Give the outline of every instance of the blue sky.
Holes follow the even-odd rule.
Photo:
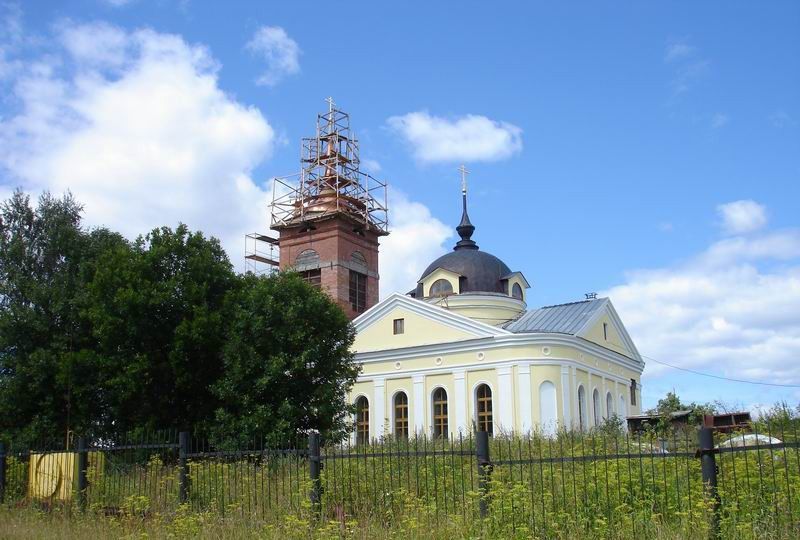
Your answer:
[[[109,225],[133,236],[157,225],[183,222],[221,238],[235,263],[242,261],[242,232],[266,229],[270,178],[298,171],[299,138],[313,133],[315,117],[329,95],[351,115],[366,160],[392,187],[392,233],[382,248],[384,290],[409,290],[428,261],[451,246],[460,208],[457,166],[464,162],[470,170],[471,213],[478,243],[524,273],[533,284],[529,303],[534,306],[578,300],[589,290],[609,294],[644,355],[684,367],[742,379],[800,385],[800,32],[800,6],[796,2],[564,3],[407,2],[390,6],[353,2],[336,12],[330,3],[97,0],[47,2],[0,2],[0,196],[17,186],[32,192],[71,189],[85,203],[88,223]],[[800,403],[800,389],[726,383],[667,369],[650,361],[643,383],[646,406],[673,387],[683,398],[752,407],[782,399]]]

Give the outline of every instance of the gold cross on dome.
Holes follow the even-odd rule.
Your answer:
[[[462,163],[458,170],[461,174],[462,190],[462,194],[466,194],[467,188],[467,182],[466,177],[469,172],[465,167]]]

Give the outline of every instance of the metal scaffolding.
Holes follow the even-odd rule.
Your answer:
[[[250,233],[245,236],[245,271],[257,274],[270,273],[277,270],[279,266],[278,243],[278,239],[259,233]]]
[[[271,227],[276,229],[303,224],[338,214],[347,216],[366,230],[370,230],[380,235],[388,234],[387,184],[360,170],[359,145],[351,130],[348,114],[336,108],[332,99],[328,97],[329,111],[317,117],[316,136],[302,139],[300,182],[290,182],[288,177],[273,179],[273,200],[271,206]]]

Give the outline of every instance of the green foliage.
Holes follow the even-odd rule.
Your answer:
[[[208,421],[213,416],[215,404],[208,387],[222,375],[220,352],[225,342],[225,299],[237,280],[229,262],[217,239],[206,239],[201,233],[189,231],[183,224],[175,230],[165,228],[157,229],[132,243],[99,254],[93,277],[87,287],[86,315],[96,340],[95,349],[104,361],[105,386],[113,392],[103,419],[107,432],[145,429],[188,428]]]
[[[330,446],[323,449],[322,500],[318,509],[309,503],[308,461],[294,452],[246,451],[194,456],[189,463],[189,502],[179,505],[175,454],[159,450],[108,452],[103,472],[89,484],[90,513],[73,515],[72,527],[86,519],[112,527],[114,538],[143,531],[160,538],[347,538],[710,538],[714,501],[702,482],[699,459],[694,455],[696,440],[681,433],[668,433],[662,441],[596,430],[588,433],[562,432],[555,437],[496,437],[489,442],[493,468],[486,493],[480,492],[473,439],[390,441],[355,447]],[[796,539],[800,531],[800,508],[796,503],[800,487],[800,450],[793,447],[718,454],[721,539]],[[2,517],[17,520],[19,497],[8,501],[15,509]],[[483,519],[478,512],[480,499],[487,503],[488,515]]]
[[[244,276],[229,300],[229,322],[227,339],[222,352],[223,374],[213,387],[214,394],[221,402],[210,430],[215,439],[237,445],[245,444],[261,434],[268,432],[285,440],[298,430],[317,429],[330,440],[339,440],[344,435],[349,411],[346,402],[346,393],[355,381],[359,370],[350,351],[354,338],[354,330],[341,309],[322,291],[309,285],[296,274],[284,274],[269,278],[249,275]]]
[[[695,402],[687,403],[683,403],[674,391],[668,392],[665,397],[659,400],[655,409],[649,412],[660,415],[658,423],[655,427],[656,433],[664,433],[669,431],[671,427],[671,413],[682,411],[690,411],[687,422],[689,426],[701,425],[704,415],[709,414],[713,414],[717,411],[715,405],[708,403],[699,404]]]
[[[91,430],[93,411],[105,409],[107,394],[101,384],[99,358],[95,350],[91,329],[82,315],[83,293],[93,273],[92,260],[100,253],[126,244],[122,237],[103,229],[86,232],[80,229],[81,206],[68,194],[59,199],[46,193],[40,197],[36,209],[32,208],[28,197],[18,191],[0,206],[0,435],[11,436],[22,442],[45,437],[61,437],[68,429]]]
[[[158,228],[132,242],[106,229],[85,230],[81,224],[81,206],[68,194],[59,199],[45,193],[33,208],[28,197],[18,191],[0,207],[0,439],[13,440],[18,447],[54,439],[63,442],[72,433],[106,440],[156,429],[192,429],[197,434],[214,434],[219,441],[240,442],[263,434],[276,440],[313,427],[335,438],[343,432],[348,410],[344,396],[358,373],[349,350],[354,332],[342,310],[324,294],[292,274],[267,277],[237,275],[218,241],[184,226]]]

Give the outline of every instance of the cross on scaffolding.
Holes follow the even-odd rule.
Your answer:
[[[461,174],[462,190],[462,194],[466,194],[467,188],[467,182],[466,177],[469,172],[465,167],[462,163],[458,170]]]
[[[331,97],[329,97],[324,100],[329,104],[329,112],[332,112],[334,109],[335,104],[333,98]]]

